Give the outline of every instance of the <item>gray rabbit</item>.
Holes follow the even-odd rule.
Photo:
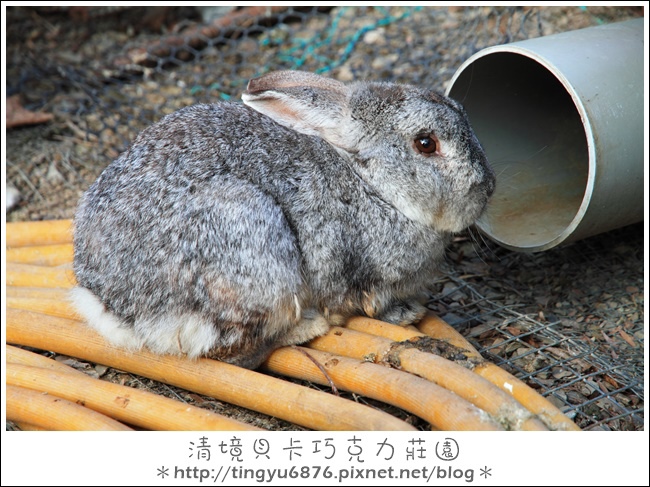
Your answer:
[[[114,344],[134,349],[144,346],[155,352],[209,357],[255,369],[277,347],[305,342],[326,332],[330,324],[340,324],[357,313],[404,326],[419,321],[425,312],[419,295],[433,277],[450,235],[472,224],[482,212],[495,186],[495,176],[460,104],[437,93],[412,86],[380,82],[343,83],[307,72],[279,71],[251,80],[241,102],[189,106],[169,115],[139,134],[129,149],[107,167],[81,199],[74,221],[74,268],[78,282],[72,298],[82,316]]]

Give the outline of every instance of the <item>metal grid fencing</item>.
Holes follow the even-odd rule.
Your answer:
[[[471,54],[490,46],[644,15],[641,7],[247,7],[238,9],[198,10],[190,7],[9,7],[7,10],[7,96],[20,93],[25,107],[55,114],[55,122],[43,135],[58,144],[48,149],[47,157],[35,157],[36,147],[26,156],[17,154],[19,144],[30,144],[18,134],[9,132],[6,179],[24,194],[22,207],[11,218],[38,218],[50,215],[54,196],[62,186],[73,189],[72,196],[62,203],[62,212],[55,215],[71,217],[76,199],[103,168],[126,147],[136,133],[164,115],[190,104],[238,99],[248,79],[276,69],[304,69],[346,81],[356,79],[403,81],[442,91],[456,70]],[[429,306],[478,346],[483,356],[513,373],[548,397],[585,429],[636,430],[643,428],[643,252],[634,246],[639,243],[639,226],[537,256],[514,254],[470,234],[454,243],[437,289],[433,289]],[[571,286],[553,281],[564,274],[581,275],[582,269],[591,268],[596,274],[591,286],[596,288],[573,293]],[[630,244],[631,255],[610,250],[623,238]],[[622,272],[621,280],[599,280],[613,270]],[[521,283],[536,282],[532,289],[522,292]],[[583,289],[590,286],[589,276],[584,276]]]

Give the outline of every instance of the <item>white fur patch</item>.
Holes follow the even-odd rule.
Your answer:
[[[89,326],[98,332],[114,345],[129,349],[140,349],[143,344],[143,340],[137,337],[132,327],[125,324],[114,315],[106,311],[103,305],[100,301],[92,292],[85,288],[80,287],[76,287],[71,290],[70,297],[72,303],[79,313],[85,320]]]
[[[76,287],[71,292],[71,301],[79,313],[86,321],[89,326],[98,332],[114,345],[120,347],[132,350],[137,350],[145,346],[154,353],[163,354],[186,355],[190,357],[199,357],[214,348],[216,344],[227,347],[235,344],[241,337],[239,333],[234,333],[222,336],[212,323],[206,321],[195,315],[171,316],[147,320],[138,320],[133,327],[124,323],[112,313],[106,311],[103,305],[95,295],[87,289],[80,287]]]
[[[21,194],[15,187],[11,186],[6,186],[6,212],[8,212],[12,209],[17,205],[21,198]]]
[[[181,316],[175,315],[149,320],[138,320],[135,324],[135,331],[137,335],[142,337],[146,346],[153,352],[161,354],[182,354],[192,357],[197,357],[206,353],[217,345],[224,346],[232,346],[241,336],[232,336],[225,339],[212,323],[206,321],[195,315],[187,315]]]

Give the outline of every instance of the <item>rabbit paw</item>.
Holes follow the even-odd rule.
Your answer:
[[[323,335],[329,331],[330,324],[326,318],[315,310],[313,309],[308,309],[303,311],[301,320],[282,340],[282,345],[290,345],[306,343],[312,339]]]
[[[303,312],[301,320],[286,334],[275,340],[268,340],[262,343],[244,345],[233,351],[222,348],[214,348],[207,356],[210,358],[217,359],[235,365],[249,369],[255,369],[268,358],[271,353],[278,348],[285,346],[301,344],[305,343],[318,336],[324,335],[329,329],[329,323],[321,314],[314,310],[307,310]]]
[[[402,326],[410,325],[419,322],[424,316],[427,310],[427,308],[415,300],[407,301],[403,301],[399,300],[392,303],[387,307],[378,315],[377,319],[390,323]]]

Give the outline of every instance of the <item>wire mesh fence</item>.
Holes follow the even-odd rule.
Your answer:
[[[270,7],[230,8],[156,7],[7,7],[7,96],[19,94],[24,108],[54,114],[54,121],[46,127],[9,131],[7,141],[6,180],[20,190],[23,202],[7,219],[71,218],[78,196],[140,130],[169,113],[189,104],[238,99],[250,78],[278,69],[299,69],[320,73],[345,81],[360,79],[400,81],[443,91],[457,68],[469,57],[485,47],[642,16],[643,7]],[[470,234],[455,241],[428,306],[477,345],[483,356],[515,374],[554,402],[584,429],[638,430],[643,428],[644,387],[643,352],[643,235],[638,225],[544,254],[531,256],[512,253]]]

